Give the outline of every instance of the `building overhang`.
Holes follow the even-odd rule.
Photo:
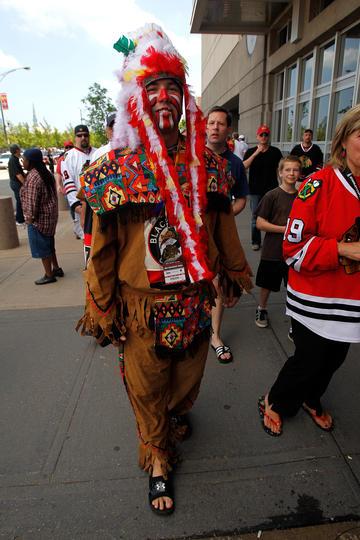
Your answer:
[[[279,16],[292,2],[288,0],[194,0],[190,29],[191,33],[212,34],[245,34],[264,35],[268,33],[273,23]]]

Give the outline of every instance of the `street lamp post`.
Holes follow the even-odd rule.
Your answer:
[[[14,68],[0,74],[0,84],[6,76],[11,73],[18,70],[28,70],[32,69],[28,66],[23,67],[15,68]],[[6,143],[9,144],[6,128],[5,120],[4,115],[2,103],[2,101],[0,98],[1,118],[2,116],[3,129]]]

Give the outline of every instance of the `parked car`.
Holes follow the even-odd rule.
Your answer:
[[[11,153],[9,152],[4,153],[0,154],[0,169],[7,169],[8,167],[9,158],[11,157]]]

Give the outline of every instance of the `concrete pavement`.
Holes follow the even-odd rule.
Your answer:
[[[162,519],[150,512],[147,501],[147,477],[136,466],[136,433],[133,416],[119,375],[113,348],[98,348],[91,339],[77,336],[74,327],[83,310],[82,247],[73,236],[69,213],[61,212],[56,242],[59,261],[66,275],[50,286],[38,287],[32,282],[42,274],[40,263],[30,258],[25,230],[19,229],[20,248],[0,252],[0,333],[1,337],[0,388],[0,539],[162,539],[232,537],[244,539],[263,538],[267,540],[359,539],[360,513],[360,442],[358,413],[359,347],[353,346],[345,365],[336,375],[325,397],[324,404],[334,412],[336,427],[332,434],[321,432],[303,412],[285,424],[283,436],[277,439],[267,436],[261,428],[257,412],[257,398],[268,388],[293,346],[287,339],[288,322],[284,314],[284,291],[272,296],[270,308],[271,328],[259,330],[254,323],[257,291],[243,297],[235,309],[226,311],[223,338],[233,349],[235,360],[231,365],[219,365],[211,350],[200,395],[192,414],[194,429],[193,437],[183,445],[183,461],[178,469],[175,480],[177,510],[172,516]],[[251,251],[249,244],[249,215],[247,210],[238,219],[239,231],[251,265],[256,270],[259,254]]]

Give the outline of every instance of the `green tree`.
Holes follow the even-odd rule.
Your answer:
[[[67,126],[65,130],[61,131],[51,126],[45,120],[36,126],[30,127],[28,123],[21,123],[17,124],[7,123],[7,132],[9,144],[16,143],[23,149],[31,147],[52,148],[62,149],[64,141],[69,140],[74,140],[74,130],[71,125]],[[98,147],[102,145],[104,141],[104,135],[102,131],[99,135],[91,130],[91,143],[94,147]],[[5,137],[0,124],[0,152],[8,151],[9,147],[5,140]]]
[[[184,117],[183,116],[180,120],[179,125],[179,131],[182,132],[186,129],[186,121]]]
[[[90,86],[86,97],[80,101],[85,105],[87,112],[87,121],[89,126],[95,135],[92,140],[92,144],[103,144],[107,142],[104,130],[104,126],[106,117],[112,111],[116,110],[111,100],[108,95],[108,90],[96,82],[91,86]]]
[[[47,148],[52,147],[61,148],[64,140],[69,138],[68,134],[59,132],[56,128],[54,129],[48,124],[45,122],[41,125],[30,128],[29,124],[25,123],[13,124],[8,122],[7,131],[9,142],[9,144],[15,143],[24,149],[34,146]],[[5,140],[3,133],[0,133],[0,149],[5,151],[8,150],[8,146]]]

